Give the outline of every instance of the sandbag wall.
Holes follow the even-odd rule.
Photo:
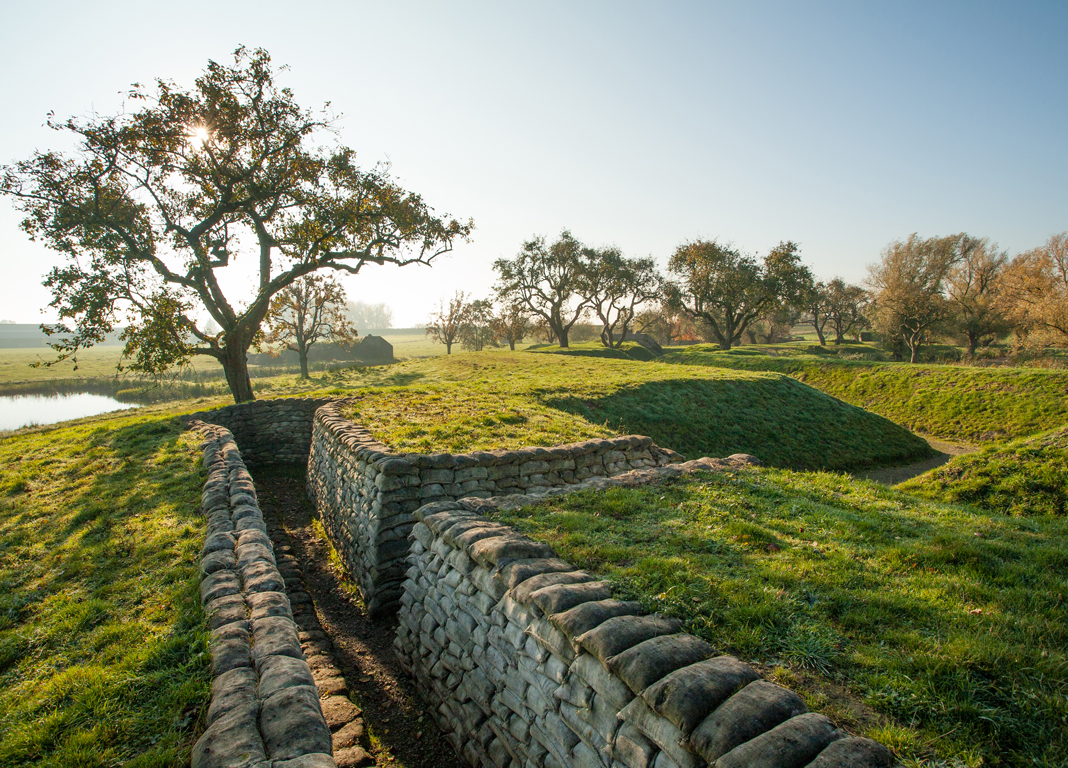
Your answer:
[[[193,748],[191,768],[221,768],[271,766],[278,768],[333,768],[332,738],[321,708],[319,693],[310,667],[304,658],[283,572],[279,570],[256,495],[255,487],[230,430],[194,420],[188,425],[204,435],[203,462],[209,474],[202,493],[202,507],[208,521],[200,569],[200,597],[211,628],[212,692],[206,729]]]
[[[412,513],[423,504],[469,497],[482,498],[518,492],[530,494],[583,481],[681,461],[681,455],[658,447],[648,437],[629,436],[544,448],[471,452],[462,454],[397,454],[377,441],[366,429],[348,420],[335,402],[320,407],[315,415],[308,467],[308,491],[330,539],[350,574],[357,581],[364,600],[372,613],[394,610],[402,592],[409,533],[415,521]]]
[[[783,768],[891,765],[891,753],[873,741],[850,737],[822,715],[809,713],[798,695],[763,680],[753,668],[729,656],[717,655],[708,644],[682,631],[677,620],[641,614],[639,604],[614,600],[606,584],[560,560],[551,549],[473,511],[486,503],[448,502],[427,505],[416,512],[395,649],[431,705],[436,722],[472,766],[578,768]]]
[[[312,422],[316,409],[329,402],[331,398],[280,398],[255,401],[227,406],[211,411],[195,413],[182,417],[186,424],[199,420],[227,428],[240,446],[243,458],[248,464],[292,463],[305,464],[309,455],[312,431]]]

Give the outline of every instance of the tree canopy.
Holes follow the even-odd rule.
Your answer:
[[[269,313],[266,319],[269,329],[265,339],[267,344],[281,345],[287,349],[297,351],[302,378],[309,379],[308,352],[319,340],[330,340],[344,345],[354,343],[358,332],[351,322],[346,312],[346,296],[343,288],[333,275],[313,273],[300,278],[277,293],[272,299]]]
[[[215,357],[222,365],[236,402],[254,399],[245,356],[268,312],[272,297],[301,277],[323,268],[356,275],[366,265],[428,263],[470,233],[473,224],[435,215],[419,196],[396,185],[385,166],[359,169],[352,148],[322,146],[322,137],[333,132],[331,119],[300,108],[289,89],[276,86],[268,52],[238,48],[232,66],[211,61],[190,90],[161,79],[152,90],[135,85],[128,97],[135,110],[112,115],[47,121],[51,129],[75,135],[79,149],[72,155],[39,151],[29,159],[4,168],[0,187],[26,215],[23,230],[69,258],[45,278],[61,321],[45,330],[62,337],[53,344],[62,359],[100,341],[119,324],[125,324],[126,354],[135,370],[152,373],[183,363],[196,353]],[[238,298],[224,294],[221,271],[250,256],[257,272],[254,294]],[[220,329],[209,334],[202,319],[204,312]]]
[[[795,243],[784,241],[770,251],[763,260],[742,253],[732,247],[715,241],[696,240],[679,246],[669,260],[669,271],[678,277],[667,285],[665,296],[669,309],[686,312],[696,322],[703,323],[723,350],[739,343],[746,328],[754,321],[778,308],[795,305],[805,297],[812,284],[811,272],[800,263],[799,248]]]

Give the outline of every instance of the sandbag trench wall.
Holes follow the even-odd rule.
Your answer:
[[[319,407],[337,398],[276,398],[225,406],[218,409],[190,414],[181,418],[187,427],[197,420],[227,428],[240,448],[244,461],[250,465],[283,463],[306,465],[310,450],[314,414]]]
[[[607,584],[559,559],[553,550],[479,514],[509,499],[475,500],[430,504],[416,511],[395,649],[430,705],[438,725],[472,766],[577,768],[802,768],[890,766],[893,756],[875,741],[848,736],[822,715],[809,713],[797,694],[761,679],[754,668],[729,656],[717,655],[707,643],[682,631],[679,622],[659,615],[641,615],[639,603],[615,601]],[[707,469],[724,460],[704,459],[663,468],[664,475]]]
[[[370,613],[377,614],[396,610],[402,589],[415,510],[428,503],[454,500],[465,497],[482,498],[511,493],[537,494],[577,485],[591,478],[616,475],[636,469],[661,466],[683,460],[679,454],[656,446],[649,437],[631,436],[586,441],[547,448],[525,448],[517,450],[476,451],[460,454],[399,454],[379,442],[368,430],[346,418],[337,400],[319,408],[315,413],[307,478],[308,493],[326,531],[345,568],[357,584]]]
[[[334,768],[331,733],[322,712],[319,693],[310,667],[304,658],[283,574],[279,569],[251,478],[232,433],[226,428],[191,419],[187,426],[203,435],[203,463],[209,474],[202,493],[202,508],[208,522],[200,569],[200,597],[211,628],[212,694],[207,716],[207,728],[193,748],[191,768]]]

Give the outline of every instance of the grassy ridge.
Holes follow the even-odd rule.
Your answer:
[[[883,416],[910,429],[943,438],[968,441],[1001,440],[1031,435],[1068,422],[1068,371],[1021,368],[984,368],[948,365],[919,365],[827,359],[812,355],[783,353],[772,356],[757,350],[741,349],[722,352],[703,345],[670,352],[663,360],[673,363],[744,370],[769,370],[787,374],[837,398]]]
[[[384,369],[351,371],[336,379],[332,393],[359,397],[349,414],[394,448],[403,451],[455,451],[553,444],[616,434],[639,433],[690,457],[748,452],[775,466],[840,469],[899,462],[927,455],[927,443],[888,421],[838,401],[786,377],[765,373],[753,373],[580,356],[501,352],[491,355],[468,354],[414,361]]]
[[[1063,427],[1031,438],[1026,438],[987,448],[979,453],[958,457],[938,468],[905,483],[900,487],[924,497],[949,502],[966,502],[995,513],[1019,516],[1068,515],[1068,427]]]
[[[203,721],[209,688],[208,636],[199,605],[196,564],[204,534],[198,499],[203,479],[195,437],[183,434],[174,420],[150,416],[101,418],[92,424],[57,428],[0,438],[0,662],[0,765],[85,766],[179,766],[188,763],[190,748]]]
[[[1068,603],[1063,599],[1068,590],[1068,519],[1023,520],[932,503],[871,483],[849,481],[841,475],[795,473],[779,470],[747,470],[711,474],[661,486],[574,495],[499,515],[501,520],[551,545],[570,562],[611,579],[620,595],[641,600],[647,609],[673,614],[720,651],[771,666],[770,677],[802,692],[811,707],[894,748],[905,765],[1064,765],[1068,760]]]

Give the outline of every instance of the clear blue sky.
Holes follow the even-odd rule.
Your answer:
[[[475,238],[432,267],[380,268],[345,281],[352,299],[392,304],[397,326],[424,322],[431,305],[461,287],[488,296],[494,258],[514,256],[524,239],[568,227],[585,243],[620,246],[627,255],[666,258],[686,239],[717,237],[759,254],[784,239],[796,240],[816,275],[860,281],[887,242],[916,231],[925,236],[963,231],[992,238],[1013,253],[1039,245],[1068,225],[1068,3],[504,2],[215,2],[7,3],[0,29],[1,102],[0,163],[15,161],[61,141],[41,126],[49,109],[60,116],[115,111],[128,84],[163,77],[188,85],[210,59],[227,60],[237,45],[268,48],[302,106],[317,107],[328,101],[341,114],[340,137],[369,164],[388,158],[395,176],[442,212],[476,219]],[[56,257],[25,239],[12,206],[0,200],[0,319],[37,323],[49,297],[39,282]]]

